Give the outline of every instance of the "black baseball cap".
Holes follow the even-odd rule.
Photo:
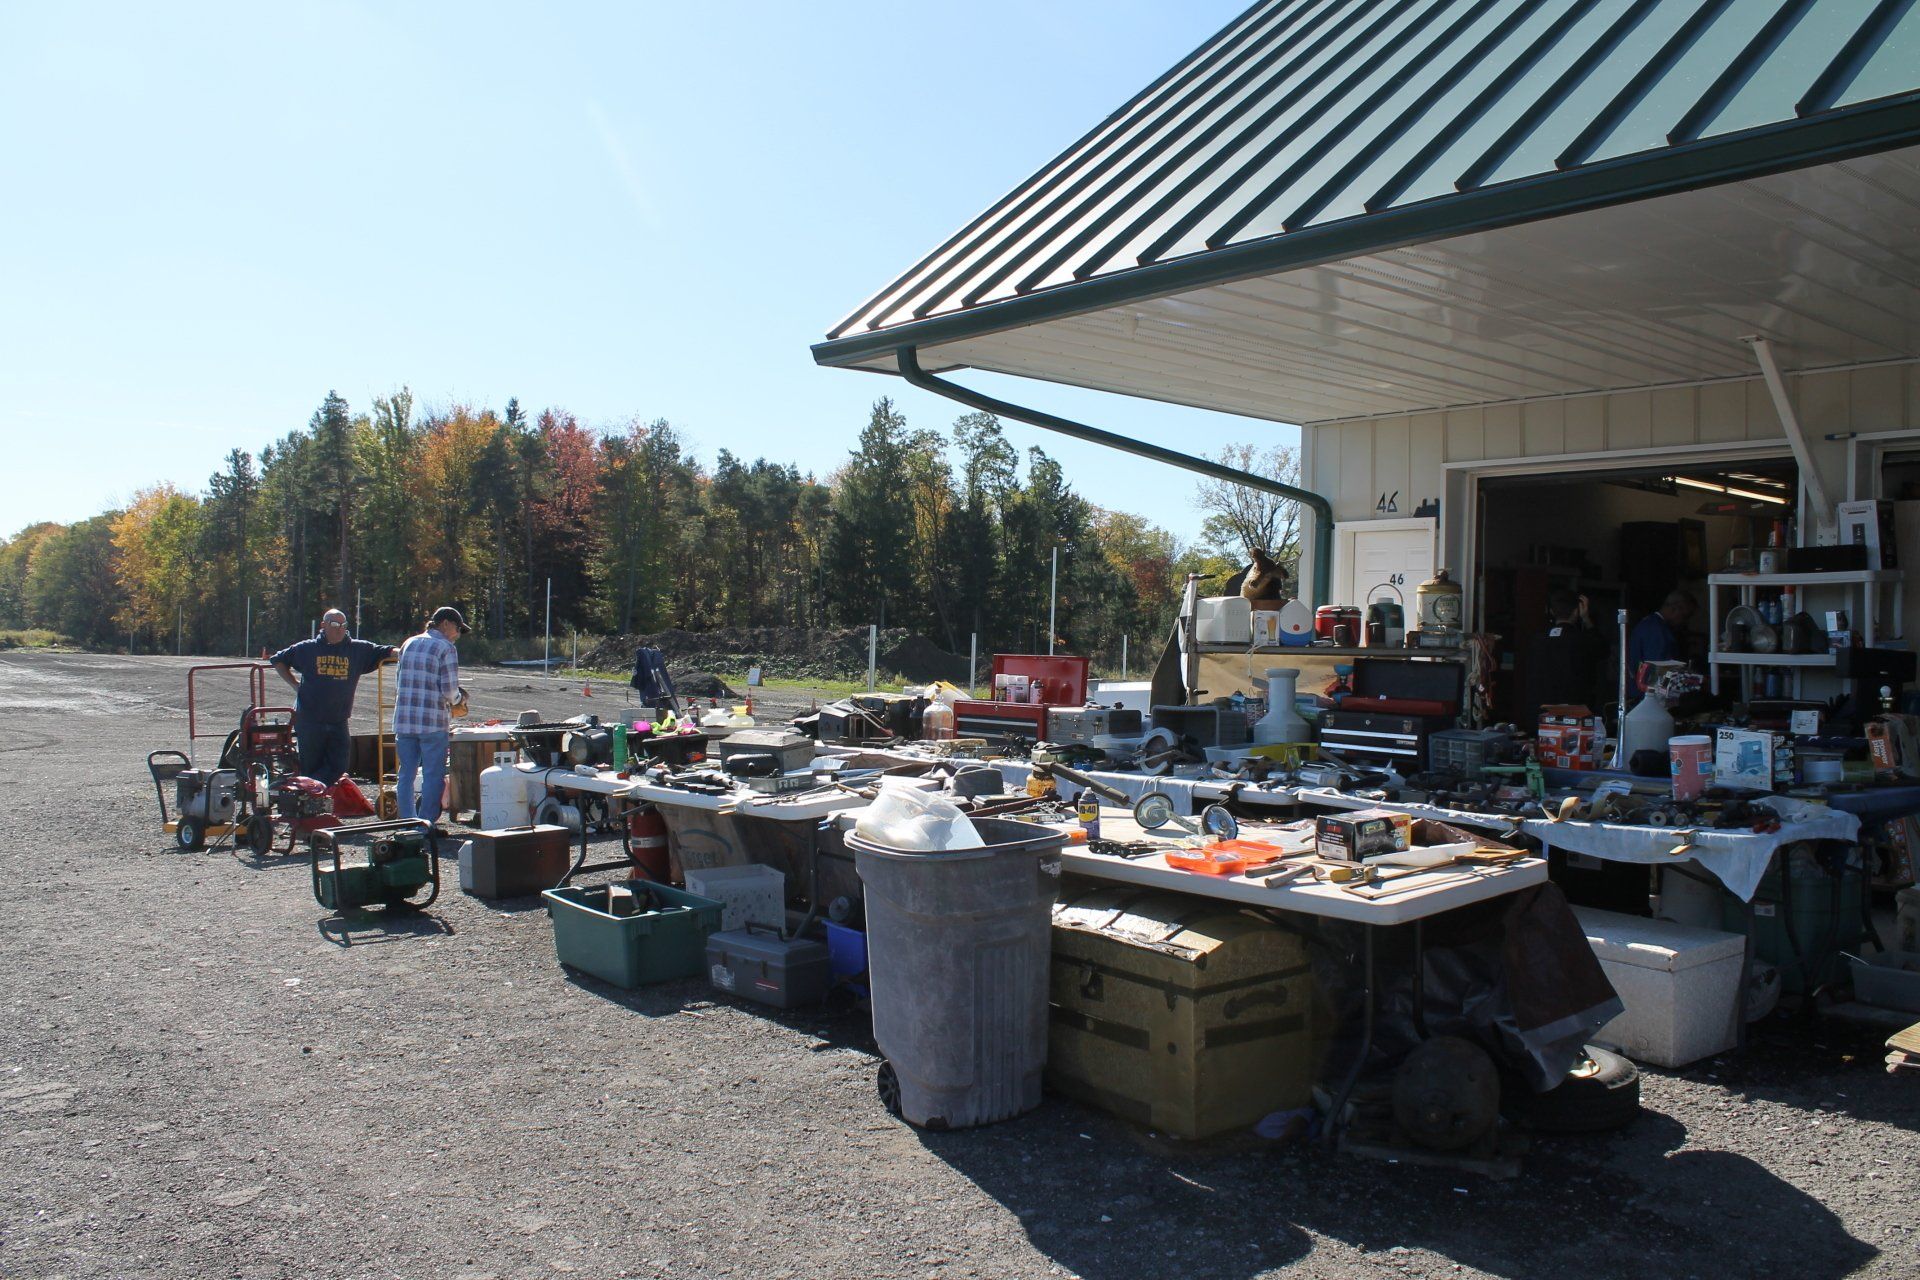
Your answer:
[[[467,633],[470,629],[459,611],[451,606],[442,606],[434,611],[429,620],[429,625],[436,626],[443,622],[451,621],[456,625],[461,633]]]

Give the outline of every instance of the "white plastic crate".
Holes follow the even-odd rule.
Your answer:
[[[739,930],[753,923],[778,929],[785,926],[785,889],[783,872],[759,863],[698,869],[688,868],[685,873],[687,892],[723,903],[722,931]]]

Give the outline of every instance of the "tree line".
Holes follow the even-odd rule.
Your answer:
[[[306,424],[254,454],[236,447],[197,494],[163,483],[138,491],[125,507],[70,524],[35,523],[0,544],[0,628],[45,628],[95,648],[230,655],[306,636],[324,608],[342,607],[368,636],[403,635],[442,602],[462,608],[474,630],[475,657],[528,653],[546,628],[549,581],[554,634],[877,623],[915,629],[957,653],[977,634],[982,652],[1046,649],[1051,601],[1057,646],[1114,665],[1124,636],[1157,648],[1170,626],[1186,573],[1225,574],[1277,526],[1245,511],[1247,492],[1208,482],[1196,500],[1209,513],[1200,545],[1190,546],[1142,517],[1101,507],[1076,490],[1059,463],[1039,448],[1017,449],[991,414],[965,414],[943,431],[912,428],[889,399],[877,401],[846,463],[825,480],[764,458],[748,463],[723,448],[704,466],[663,419],[594,430],[557,407],[529,416],[514,399],[500,411],[462,406],[422,413],[404,388],[359,412],[330,392]],[[1241,456],[1284,474],[1290,450],[1257,458],[1242,445]]]

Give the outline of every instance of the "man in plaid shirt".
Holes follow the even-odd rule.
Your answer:
[[[440,802],[448,762],[450,707],[465,700],[459,685],[456,640],[469,629],[457,609],[442,606],[431,615],[423,632],[410,638],[401,648],[397,668],[393,727],[398,753],[398,815],[403,819],[421,818],[436,824],[441,813]],[[416,774],[421,789],[417,806],[415,798]]]

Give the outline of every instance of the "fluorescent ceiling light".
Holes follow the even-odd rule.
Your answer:
[[[1780,505],[1789,505],[1788,500],[1781,496],[1706,482],[1675,475],[1672,479],[1675,484],[1709,492]]]

